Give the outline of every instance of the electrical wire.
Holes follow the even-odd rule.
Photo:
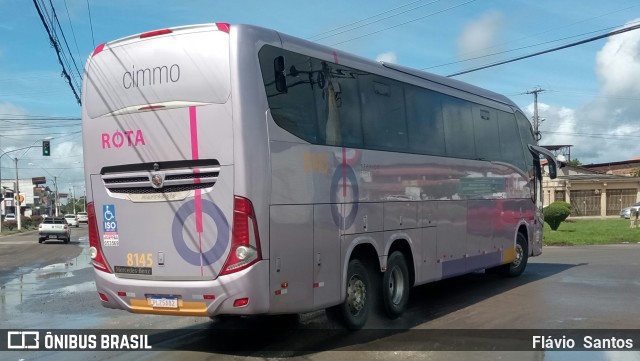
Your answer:
[[[435,0],[425,4],[421,5],[401,12],[397,14],[392,15],[379,19],[348,29],[329,35],[324,36],[316,39],[315,41],[318,41],[332,37],[358,29],[379,22],[410,12],[426,6],[434,4],[443,0]],[[380,15],[376,15],[375,18]]]
[[[92,22],[92,18],[89,4],[89,0],[87,0],[87,6],[89,18],[90,26],[91,33],[92,39],[93,48],[95,48],[95,43],[93,27]]]
[[[318,37],[332,32],[338,30],[369,20],[377,17],[384,14],[389,13],[401,8],[412,5],[420,2],[424,0],[418,0],[397,7],[368,17],[351,23],[328,30],[307,38],[309,40],[313,39]]]
[[[445,66],[468,62],[471,61],[490,57],[503,54],[509,53],[520,50],[537,47],[543,45],[555,43],[562,41],[580,37],[591,34],[599,33],[613,29],[616,29],[622,27],[619,25],[597,30],[583,33],[553,40],[546,41],[534,44],[512,49],[502,51],[484,55],[474,57],[433,66],[419,69],[422,70],[426,70]],[[640,24],[640,21],[635,21],[626,25],[631,25]]]
[[[451,10],[468,4],[477,1],[475,0],[470,0],[465,2],[448,8],[419,17],[393,26],[385,27],[385,28],[359,36],[346,40],[332,44],[330,46],[334,46],[356,40],[375,34],[394,28],[401,26],[420,20]]]
[[[66,0],[64,0],[65,9],[66,11],[69,23],[73,37],[76,48],[77,54],[79,59],[82,59],[82,56],[80,54],[79,47],[77,41],[77,37],[76,39],[75,33],[71,20]]]
[[[587,18],[565,25],[550,28],[546,28],[546,30],[530,35],[521,37],[516,39],[498,44],[481,49],[475,51],[485,51],[493,48],[505,46],[505,45],[517,42],[551,32],[555,32],[560,29],[571,27],[575,25],[596,19],[623,11],[628,10],[632,8],[640,6],[638,4],[619,9],[598,15],[593,17]],[[454,62],[421,69],[423,70],[452,64],[466,61],[467,60],[463,60]],[[615,26],[600,30],[603,31],[619,27],[621,26]],[[462,56],[473,53],[474,51],[464,53],[460,55]],[[587,33],[582,35],[589,34]]]
[[[523,56],[522,56],[507,60],[493,63],[483,66],[474,68],[459,72],[448,75],[446,77],[452,77],[477,71],[525,59],[549,53],[587,43],[608,37],[617,35],[640,28],[640,24],[636,24],[638,25],[631,26],[604,34],[579,41],[550,49]]]
[[[55,42],[54,37],[46,22],[45,18],[39,5],[37,0],[33,0],[34,5],[49,37],[56,53],[59,62],[63,70],[62,75],[66,78],[77,101],[80,106],[81,103],[80,97],[73,84],[73,82],[69,74],[66,69],[62,59],[60,50],[57,43]]]

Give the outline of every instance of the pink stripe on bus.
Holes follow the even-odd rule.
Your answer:
[[[190,120],[190,124],[191,144],[192,159],[195,160],[199,159],[198,148],[198,133],[197,126],[196,107],[194,106],[189,107]]]
[[[201,189],[196,189],[194,202],[195,204],[196,232],[198,233],[199,243],[199,248],[201,260],[201,265],[200,270],[202,276],[204,272],[202,258],[202,235],[203,231],[202,214],[202,193]],[[199,160],[198,143],[198,136],[196,106],[190,106],[189,110],[191,145],[192,160]],[[198,173],[198,170],[194,170],[194,173]]]
[[[334,63],[339,64],[338,57],[338,55],[336,51],[334,49],[333,53]]]

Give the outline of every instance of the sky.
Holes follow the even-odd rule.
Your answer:
[[[374,60],[392,62],[446,76],[458,72],[572,43],[640,22],[640,2],[633,0],[602,1],[598,0],[529,1],[521,0],[407,0],[393,1],[363,0],[343,1],[325,0],[320,2],[281,0],[274,2],[257,1],[67,0],[37,0],[51,17],[53,4],[61,28],[57,32],[68,58],[75,83],[79,84],[87,57],[97,45],[133,34],[175,26],[217,22],[259,25]],[[526,93],[539,87],[539,115],[541,119],[542,145],[572,145],[571,156],[584,164],[621,161],[640,157],[640,29],[551,53],[454,77],[508,96],[530,116],[533,112],[533,96]],[[78,193],[84,192],[81,121],[81,110],[67,82],[32,0],[0,0],[0,151],[9,153],[0,158],[2,178],[15,175],[14,157],[18,157],[20,178],[43,176],[57,179],[60,193],[72,189]],[[43,158],[40,148],[11,152],[15,149],[39,144],[43,137],[52,137],[52,156]]]

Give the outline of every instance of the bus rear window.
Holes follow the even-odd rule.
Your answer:
[[[86,96],[85,101],[89,116],[95,118],[127,107],[176,101],[214,103],[226,103],[230,93],[229,54],[228,34],[220,31],[200,31],[189,33],[175,33],[170,36],[154,37],[119,45],[107,46],[104,51],[91,58],[87,67]]]

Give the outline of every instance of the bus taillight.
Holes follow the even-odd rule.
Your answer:
[[[220,22],[216,23],[218,30],[228,33],[230,32],[230,25],[229,23],[225,23]]]
[[[110,269],[106,261],[103,256],[97,223],[94,204],[91,202],[87,204],[89,236],[90,250],[90,254],[92,261],[94,267],[99,270],[107,273],[111,273]]]
[[[262,259],[261,255],[259,233],[255,213],[251,201],[245,198],[236,196],[234,199],[234,210],[233,221],[232,242],[230,254],[220,274],[224,275],[233,273],[245,269],[255,263]]]
[[[146,38],[162,35],[169,34],[173,33],[171,29],[160,29],[162,30],[157,30],[144,33],[140,34],[140,36],[139,36],[141,39]]]

